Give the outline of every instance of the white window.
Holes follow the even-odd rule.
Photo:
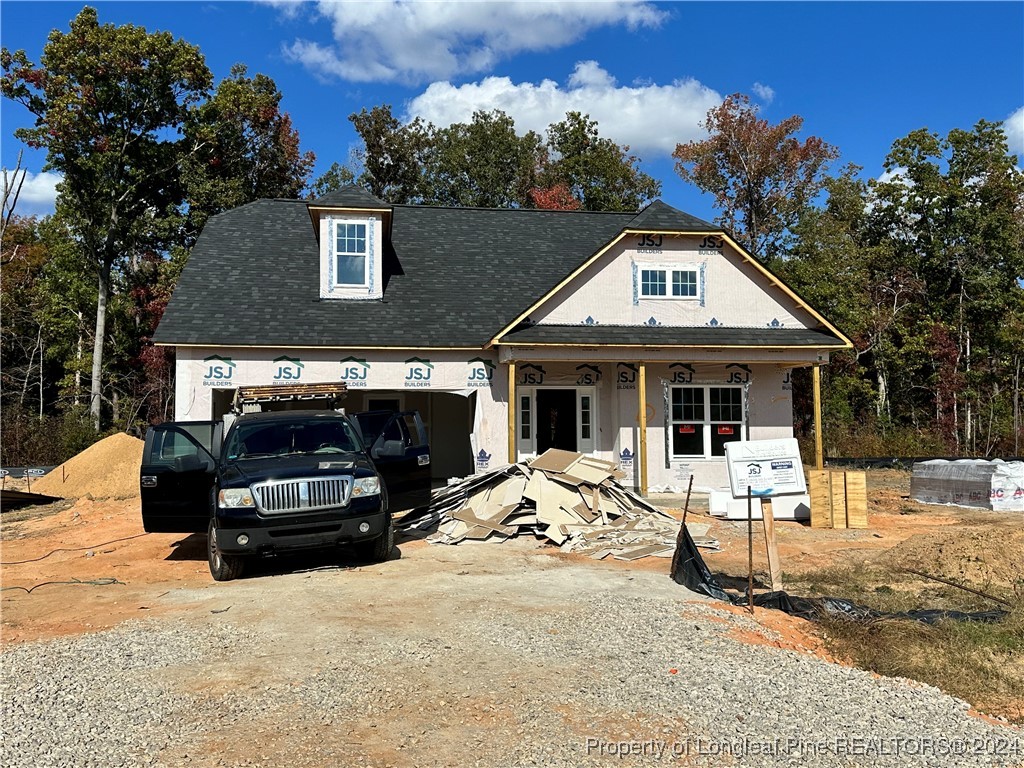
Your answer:
[[[367,229],[367,223],[337,221],[334,225],[334,284],[338,286],[366,286],[368,282],[368,265],[369,259]]]
[[[738,386],[677,386],[671,388],[669,449],[673,457],[716,457],[725,455],[724,443],[743,440],[743,388]]]
[[[647,299],[700,299],[702,271],[698,265],[665,266],[643,265],[639,267],[639,297]]]

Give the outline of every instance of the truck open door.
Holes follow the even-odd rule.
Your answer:
[[[141,505],[144,530],[148,532],[190,533],[206,533],[211,511],[211,490],[215,482],[216,459],[219,454],[223,427],[220,421],[198,421],[194,422],[172,422],[151,427],[146,435],[140,477]]]
[[[360,431],[367,450],[386,484],[392,509],[407,509],[425,503],[429,497],[431,476],[430,465],[430,450],[424,425],[418,411],[393,412],[384,410],[351,414]]]

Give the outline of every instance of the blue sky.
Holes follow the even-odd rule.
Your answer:
[[[166,30],[200,47],[218,81],[238,61],[275,79],[305,149],[316,152],[316,174],[347,158],[357,138],[346,116],[363,108],[389,102],[398,116],[420,115],[439,125],[468,119],[474,109],[502,108],[515,118],[519,130],[542,129],[572,108],[592,114],[604,135],[631,147],[646,171],[663,182],[663,200],[705,219],[715,216],[711,199],[677,178],[670,154],[676,143],[701,137],[699,124],[707,110],[735,91],[750,94],[773,123],[797,113],[805,118],[803,135],[817,135],[840,148],[841,160],[864,166],[864,176],[878,177],[892,141],[922,126],[944,135],[952,128],[968,129],[980,119],[1006,120],[1012,151],[1024,155],[1024,2],[807,3],[493,2],[273,2],[97,2],[100,21]],[[36,62],[51,28],[65,30],[82,3],[4,1],[0,5],[0,38],[7,49],[23,49]],[[52,211],[54,175],[40,175],[46,156],[25,150],[30,177],[17,212],[27,214]],[[12,132],[32,119],[20,105],[5,100],[0,107],[0,161],[11,168],[22,146]]]

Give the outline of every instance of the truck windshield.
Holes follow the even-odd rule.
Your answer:
[[[345,419],[339,418],[310,421],[256,421],[236,425],[227,442],[225,455],[228,460],[239,460],[301,454],[334,454],[361,451],[359,440]]]

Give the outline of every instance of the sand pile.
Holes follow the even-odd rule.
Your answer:
[[[121,499],[139,496],[139,477],[144,442],[123,432],[110,436],[94,444],[32,484],[33,492],[65,498],[75,498],[90,495],[95,499],[116,498]]]

